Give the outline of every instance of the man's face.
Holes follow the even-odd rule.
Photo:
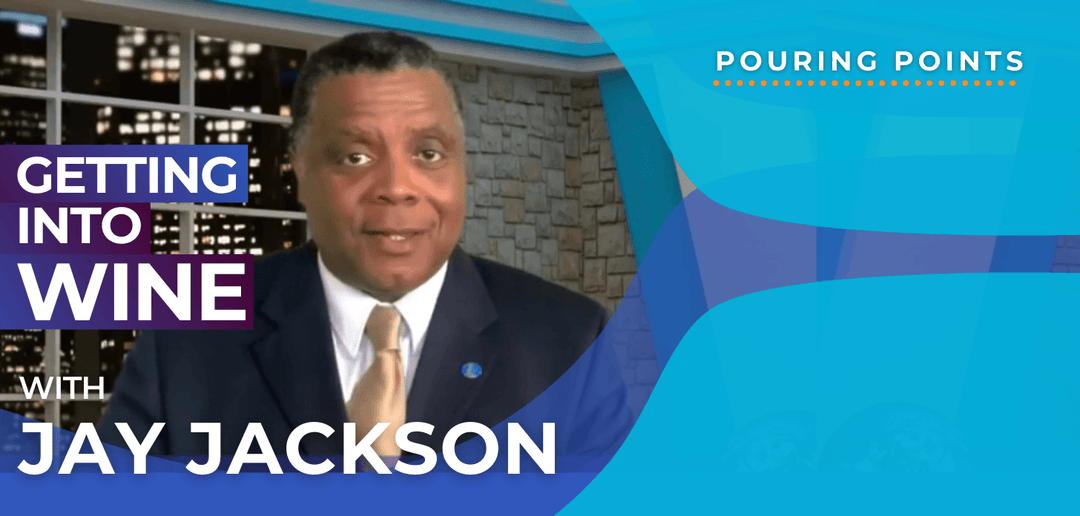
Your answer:
[[[436,71],[404,68],[389,72],[368,72],[323,78],[314,88],[309,127],[293,158],[299,189],[299,198],[307,210],[311,233],[328,268],[342,280],[384,301],[393,301],[428,280],[449,256],[461,232],[465,213],[465,165],[464,136],[451,90]]]

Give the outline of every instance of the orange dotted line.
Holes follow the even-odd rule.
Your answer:
[[[806,86],[840,86],[850,86],[852,81],[846,80],[841,81],[835,80],[823,80],[817,81],[809,80],[805,82]],[[981,81],[977,80],[972,81],[964,80],[960,81],[950,80],[948,86],[967,86],[971,85],[976,86],[992,86],[996,83],[992,80]],[[906,86],[913,85],[909,80],[898,81],[894,80],[889,81],[879,80],[876,85],[881,86],[889,85],[894,86]],[[767,80],[756,81],[748,80],[746,86],[767,86],[771,83]],[[913,86],[934,86],[936,81],[930,80],[926,81],[914,80]],[[723,86],[744,86],[744,80],[733,81],[725,80]],[[854,86],[864,86],[864,81],[855,79]],[[865,86],[875,86],[875,80],[865,81]],[[938,80],[936,86],[946,86],[946,80]],[[783,80],[782,86],[791,86],[793,81]],[[780,86],[782,82],[773,79],[771,86]],[[798,80],[793,82],[795,86],[803,86],[804,81]],[[1004,86],[1006,82],[998,79],[996,86]],[[1010,86],[1016,86],[1016,80],[1011,80],[1006,83]],[[721,82],[715,79],[712,86],[720,86]]]

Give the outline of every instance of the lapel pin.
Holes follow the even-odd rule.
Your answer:
[[[475,379],[481,376],[482,372],[482,369],[479,363],[470,361],[466,363],[461,366],[461,374],[465,377],[469,379]]]

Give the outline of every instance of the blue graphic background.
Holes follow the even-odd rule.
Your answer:
[[[629,438],[608,468],[568,507],[565,513],[682,511],[908,513],[916,511],[1075,510],[1076,501],[1064,487],[1076,484],[1080,434],[1080,390],[1077,386],[1077,281],[1069,275],[959,273],[1068,271],[1071,238],[1056,237],[1077,232],[1077,98],[1066,91],[1075,81],[1075,33],[1061,30],[1076,11],[1060,3],[1025,4],[1025,10],[989,11],[987,3],[937,2],[902,11],[848,2],[783,3],[617,2],[572,3],[620,57],[686,175],[718,205],[687,198],[686,205],[709,310],[671,352],[656,344],[663,375]],[[787,72],[715,70],[715,51],[876,50],[876,72],[799,73]],[[891,54],[896,50],[1022,50],[1025,67],[1019,72],[893,71]],[[886,80],[1016,80],[1016,87],[855,87],[854,80]],[[783,87],[772,83],[799,80],[849,80],[853,86]],[[655,460],[666,447],[678,448],[680,460]],[[757,87],[723,85],[753,79]],[[807,475],[746,475],[756,471]],[[958,475],[916,475],[950,471]]]

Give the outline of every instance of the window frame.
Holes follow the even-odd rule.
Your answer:
[[[69,18],[124,25],[138,25],[149,29],[179,32],[181,36],[179,102],[175,104],[109,96],[64,92],[62,86],[62,30],[65,13],[60,9],[45,10],[19,5],[5,8],[16,11],[46,16],[46,89],[0,85],[0,95],[46,100],[46,145],[61,145],[62,108],[65,103],[172,112],[180,113],[180,144],[194,144],[196,119],[201,116],[283,125],[290,125],[293,117],[197,106],[195,102],[197,36],[223,37],[211,30],[201,30],[186,18],[178,28],[175,20],[158,24],[156,16],[148,16],[146,21],[108,20],[82,12],[69,13]],[[195,219],[197,213],[205,213],[282,220],[307,220],[306,212],[242,207],[206,205],[187,203],[151,203],[151,210],[169,211],[179,213],[180,254],[195,254]],[[61,427],[61,403],[74,401],[96,403],[108,403],[111,393],[105,393],[101,399],[74,399],[68,393],[59,398],[51,396],[47,399],[37,394],[27,398],[23,393],[0,393],[0,402],[41,402],[45,410],[45,422]],[[44,362],[43,375],[47,377],[61,377],[61,329],[45,330]],[[247,31],[234,37],[244,39],[248,42],[274,45],[274,34],[252,23]],[[288,41],[287,46],[308,52],[325,43],[324,38],[312,34],[307,45],[297,46]],[[251,32],[263,34],[251,41]],[[97,330],[75,330],[79,332]]]

